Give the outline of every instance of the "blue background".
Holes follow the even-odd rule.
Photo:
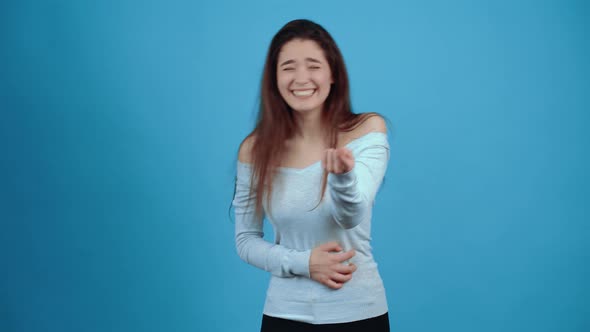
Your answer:
[[[263,60],[271,37],[288,20],[299,18],[315,19],[332,33],[347,60],[355,112],[379,111],[390,120],[391,159],[384,186],[377,199],[374,217],[374,251],[387,289],[392,331],[590,331],[589,182],[588,134],[590,97],[589,4],[585,1],[384,1],[380,2],[304,1],[41,1],[13,0],[0,3],[0,170],[0,331],[259,331],[268,274],[241,261],[235,252],[232,221],[229,214],[238,145],[254,126]]]

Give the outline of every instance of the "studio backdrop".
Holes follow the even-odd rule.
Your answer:
[[[269,274],[240,261],[235,249],[232,201],[238,146],[255,124],[263,62],[272,36],[288,21],[303,17],[320,23],[333,35],[345,58],[350,78],[354,112],[378,112],[387,118],[391,156],[385,181],[374,205],[373,250],[386,287],[392,331],[590,331],[589,210],[588,133],[590,82],[588,31],[589,5],[583,1],[294,1],[7,1],[0,3],[0,332],[90,331],[259,331]],[[266,225],[266,239],[272,242],[272,228]]]

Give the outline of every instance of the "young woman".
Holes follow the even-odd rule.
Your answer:
[[[377,113],[354,114],[351,109],[348,78],[343,58],[334,40],[322,26],[307,20],[295,20],[286,24],[272,39],[265,63],[261,88],[261,105],[257,125],[253,131],[241,144],[238,157],[236,191],[233,203],[236,218],[235,238],[238,254],[243,260],[272,274],[263,313],[261,331],[389,331],[388,309],[384,287],[371,251],[371,211],[375,196],[384,176],[389,158],[389,148],[384,120]],[[263,220],[265,216],[274,225],[275,241],[271,243],[263,239]]]

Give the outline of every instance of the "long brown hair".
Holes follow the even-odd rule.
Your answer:
[[[328,96],[324,103],[321,116],[322,127],[329,147],[334,148],[338,146],[338,132],[353,130],[369,117],[377,115],[377,113],[356,114],[352,112],[350,98],[349,81],[343,57],[333,38],[321,25],[308,20],[300,19],[289,22],[279,30],[272,40],[266,58],[261,85],[260,105],[256,127],[247,138],[253,136],[254,140],[251,150],[253,169],[251,180],[251,194],[256,194],[256,213],[257,217],[262,217],[262,210],[263,194],[269,204],[272,191],[272,184],[276,169],[282,160],[285,142],[296,134],[299,130],[293,115],[293,111],[280,94],[277,84],[277,66],[278,56],[283,46],[288,42],[295,39],[311,40],[317,43],[323,51],[331,70],[333,83]],[[322,190],[318,205],[323,198],[327,181],[327,172],[324,171],[321,186]]]

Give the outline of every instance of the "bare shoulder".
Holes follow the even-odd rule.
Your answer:
[[[251,163],[252,161],[251,153],[256,137],[255,135],[250,135],[244,139],[241,144],[240,147],[239,151],[238,156],[239,161],[245,163]]]
[[[354,129],[354,136],[358,137],[362,136],[371,132],[379,132],[386,133],[387,129],[385,121],[383,117],[379,115],[375,114],[376,115],[369,115],[358,127]]]
[[[365,117],[361,121],[353,130],[349,131],[345,131],[340,133],[339,140],[340,141],[339,146],[344,146],[353,140],[361,137],[367,134],[372,132],[376,132],[387,133],[386,123],[383,117],[374,113],[370,114],[360,115]]]

